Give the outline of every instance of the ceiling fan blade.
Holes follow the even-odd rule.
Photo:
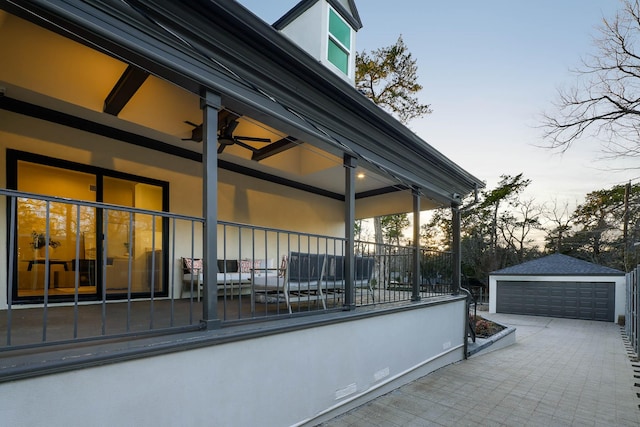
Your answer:
[[[256,150],[252,156],[252,160],[256,161],[260,161],[295,147],[300,144],[297,139],[291,136],[287,136],[264,147],[260,149]]]
[[[220,154],[225,150],[223,149],[227,146],[224,144],[220,144],[218,148],[217,153]]]
[[[258,142],[262,142],[269,143],[272,141],[268,138],[251,137],[245,136],[235,136],[234,139],[235,140],[251,141]]]
[[[253,152],[255,152],[257,149],[251,146],[240,141],[236,138],[235,140],[234,138],[235,143],[240,146]]]

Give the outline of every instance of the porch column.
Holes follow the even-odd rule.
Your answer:
[[[345,169],[345,242],[344,275],[345,280],[344,301],[343,310],[352,310],[355,308],[353,287],[353,281],[355,273],[355,244],[354,240],[355,236],[355,173],[357,165],[357,159],[345,153],[343,161]]]
[[[413,264],[412,273],[413,277],[412,286],[412,294],[411,301],[420,301],[420,256],[420,194],[418,189],[414,188],[412,191],[413,199],[413,238],[414,242],[413,253]]]
[[[453,290],[453,295],[459,295],[461,284],[461,238],[460,234],[461,228],[461,212],[458,204],[452,204],[452,248],[452,276],[454,289]]]
[[[209,91],[204,91],[201,96],[201,108],[203,112],[203,214],[205,221],[203,229],[203,317],[202,321],[208,330],[222,327],[217,312],[217,287],[216,283],[217,263],[217,219],[218,215],[217,196],[218,168],[217,143],[218,113],[221,108],[221,96]]]

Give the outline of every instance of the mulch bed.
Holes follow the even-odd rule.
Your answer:
[[[482,338],[487,338],[505,329],[505,327],[489,320],[485,319],[480,316],[476,316],[476,326],[475,330],[476,332],[476,336]]]

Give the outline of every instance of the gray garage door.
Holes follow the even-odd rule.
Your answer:
[[[614,321],[615,295],[615,288],[614,283],[606,282],[533,282],[497,281],[497,288],[496,311],[500,313],[520,314],[555,317],[608,321]]]

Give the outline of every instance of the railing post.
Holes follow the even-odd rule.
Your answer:
[[[345,255],[344,276],[345,280],[344,301],[343,310],[353,310],[355,307],[354,297],[355,257],[355,175],[357,164],[357,159],[345,153],[343,161],[345,169]]]
[[[636,355],[640,354],[640,317],[639,313],[640,305],[640,265],[637,265],[636,268],[633,282],[634,302],[634,325],[635,329],[634,333],[635,345],[634,347]]]
[[[412,189],[413,203],[413,264],[412,273],[413,277],[411,301],[420,301],[420,245],[420,194],[417,188]]]
[[[458,205],[452,204],[452,242],[453,272],[452,276],[454,289],[452,291],[453,295],[458,295],[461,287],[461,239],[460,235],[461,225],[461,213]]]
[[[221,99],[219,95],[205,90],[201,96],[201,107],[203,113],[203,216],[205,220],[203,228],[203,260],[204,264],[203,275],[203,322],[208,330],[220,328],[221,324],[217,311],[217,283],[216,279],[217,265],[217,218],[218,214],[217,199],[218,170],[217,165],[217,143],[218,113],[221,107]]]

